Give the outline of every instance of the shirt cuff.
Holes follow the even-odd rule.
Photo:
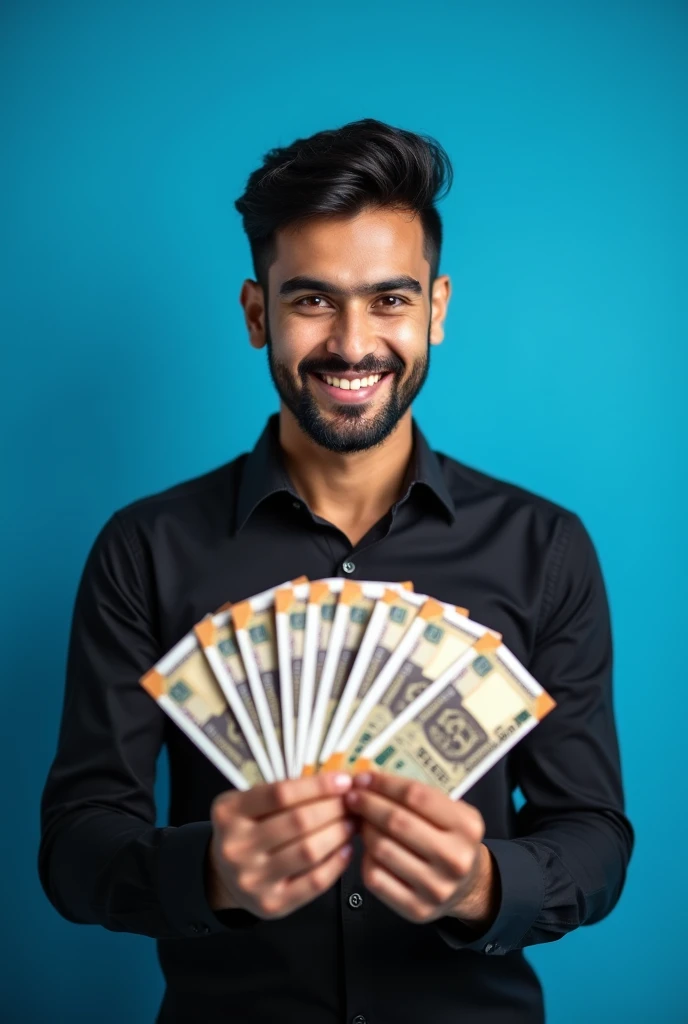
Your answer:
[[[501,955],[520,947],[521,941],[538,916],[544,903],[545,881],[540,866],[528,850],[514,840],[485,838],[483,843],[492,853],[498,871],[501,894],[496,917],[490,926],[478,936],[459,920],[449,917],[442,918],[435,923],[435,927],[444,941],[453,948],[470,950],[493,955]]]
[[[224,933],[239,928],[250,927],[258,923],[259,918],[247,911],[240,909],[213,911],[208,902],[205,889],[205,869],[208,846],[212,836],[212,824],[208,822],[197,822],[163,830],[159,862],[159,892],[162,908],[168,920],[181,936],[193,937]]]

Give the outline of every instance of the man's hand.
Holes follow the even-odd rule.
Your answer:
[[[329,890],[350,862],[351,846],[348,841],[356,827],[344,804],[343,796],[351,787],[351,776],[323,773],[311,777],[259,785],[246,792],[228,791],[215,798],[210,809],[213,832],[207,861],[206,888],[209,902],[213,910],[244,908],[260,918],[281,918]]]
[[[385,773],[355,775],[353,788],[345,795],[345,804],[361,818],[360,832],[366,849],[362,864],[362,877],[367,888],[389,907],[410,921],[420,923],[433,921],[445,916],[455,917],[477,931],[482,931],[492,923],[498,904],[498,883],[490,851],[481,843],[486,829],[478,809],[462,801],[453,801],[434,787]]]

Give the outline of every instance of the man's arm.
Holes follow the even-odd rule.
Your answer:
[[[105,526],[91,549],[80,583],[72,620],[63,711],[57,752],[42,795],[39,875],[46,895],[61,915],[73,922],[100,924],[111,930],[133,932],[157,938],[200,935],[223,930],[225,924],[244,924],[239,910],[216,916],[206,900],[204,868],[212,830],[210,820],[174,828],[155,827],[154,785],[156,762],[164,738],[164,713],[138,683],[140,677],[161,655],[155,618],[156,599],[139,545],[126,521],[115,515]]]
[[[514,780],[520,785],[526,802],[517,814],[516,837],[509,839],[484,838],[493,859],[493,906],[486,911],[491,923],[479,930],[469,919],[461,920],[461,907],[434,925],[449,945],[498,955],[541,942],[552,941],[583,924],[593,924],[608,915],[620,897],[634,843],[634,832],[625,814],[619,751],[612,701],[612,639],[607,596],[596,552],[586,529],[577,515],[562,520],[552,551],[536,643],[529,670],[557,702],[557,707],[509,753]]]

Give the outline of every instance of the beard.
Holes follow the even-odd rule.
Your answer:
[[[376,359],[371,353],[353,367],[335,356],[323,359],[303,359],[297,369],[297,378],[292,374],[287,365],[275,359],[270,331],[266,328],[269,369],[273,382],[282,401],[293,415],[302,431],[318,445],[332,452],[347,454],[366,450],[380,445],[392,432],[420,391],[428,375],[430,354],[430,329],[425,354],[414,361],[410,372],[404,380],[405,363],[397,355],[391,355],[383,359]],[[367,375],[390,373],[395,374],[384,406],[370,419],[367,415],[367,403],[334,405],[333,414],[326,418],[321,411],[311,390],[310,373],[335,375],[348,370]]]

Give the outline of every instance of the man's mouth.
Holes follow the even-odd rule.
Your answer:
[[[311,376],[320,383],[325,393],[340,402],[356,403],[368,400],[384,386],[387,378],[393,378],[393,373],[357,374],[348,371],[342,375],[319,373],[312,373]]]
[[[320,374],[321,378],[329,385],[344,390],[356,390],[369,387],[381,380],[382,374],[374,374],[366,376],[344,376],[340,377],[326,374]]]

